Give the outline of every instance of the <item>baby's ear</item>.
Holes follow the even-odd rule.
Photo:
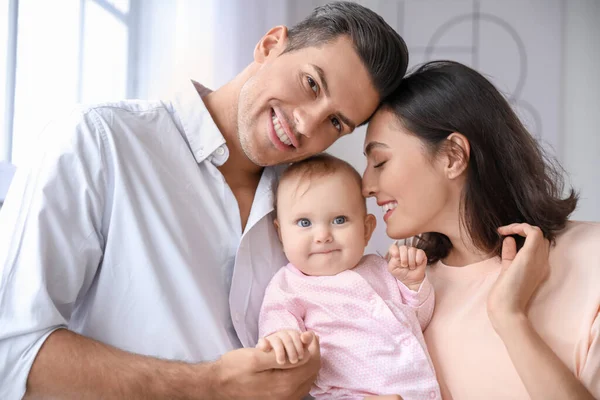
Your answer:
[[[367,246],[370,239],[376,227],[377,222],[376,221],[376,217],[372,214],[367,214],[365,218],[365,246]]]
[[[280,228],[279,223],[277,219],[274,219],[274,222],[273,222],[277,232],[280,242],[282,241],[281,236]]]

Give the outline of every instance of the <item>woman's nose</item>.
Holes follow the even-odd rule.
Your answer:
[[[374,185],[372,183],[372,178],[371,180],[366,170],[363,175],[362,182],[362,193],[365,198],[371,197],[375,196],[376,192]]]

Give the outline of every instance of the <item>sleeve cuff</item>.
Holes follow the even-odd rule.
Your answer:
[[[405,284],[398,280],[398,286],[405,304],[414,307],[418,307],[423,304],[432,293],[433,288],[430,282],[426,275],[418,290],[414,291],[408,288]]]

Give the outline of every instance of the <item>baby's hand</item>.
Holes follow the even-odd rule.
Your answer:
[[[413,247],[409,247],[405,245],[399,246],[395,243],[390,246],[388,253],[388,270],[395,278],[399,280],[412,290],[418,290],[425,277],[425,270],[427,263],[427,258],[424,251]]]
[[[292,330],[281,330],[259,340],[256,348],[260,349],[266,352],[273,350],[275,351],[276,359],[278,364],[283,365],[288,361],[292,364],[295,364],[303,358],[305,349],[311,341],[313,333],[309,332],[303,332]]]

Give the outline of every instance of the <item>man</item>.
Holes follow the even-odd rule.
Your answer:
[[[123,102],[85,108],[50,130],[32,166],[18,171],[0,218],[0,266],[0,398],[41,397],[64,398],[144,398],[267,399],[300,398],[307,393],[319,369],[318,339],[308,332],[303,339],[309,355],[293,368],[278,369],[272,356],[251,348],[257,342],[257,318],[266,284],[284,261],[272,222],[272,187],[278,172],[275,167],[322,151],[370,117],[381,99],[397,86],[407,67],[407,49],[402,39],[376,14],[355,3],[335,3],[320,8],[291,30],[281,25],[270,30],[254,48],[254,61],[233,80],[213,93],[196,83],[188,83],[178,98],[171,102]]]

